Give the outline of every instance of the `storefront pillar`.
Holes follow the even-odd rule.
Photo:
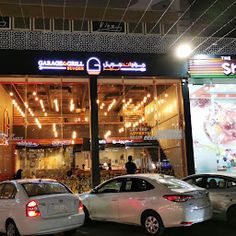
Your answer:
[[[98,135],[99,137],[98,128],[98,115],[97,94],[97,77],[90,77],[89,81],[90,95],[90,140],[91,138],[90,146],[91,160],[92,164],[91,167],[92,187],[93,187],[97,186],[100,182],[99,158],[99,140]]]
[[[190,104],[189,93],[188,84],[187,80],[183,80],[182,83],[182,90],[184,105],[184,111],[185,129],[185,134],[187,161],[187,167],[188,175],[194,174],[195,173],[194,160],[193,145],[192,132],[191,117],[190,108]]]

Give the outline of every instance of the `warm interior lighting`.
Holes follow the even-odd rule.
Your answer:
[[[40,128],[41,130],[42,126],[40,122],[39,122],[38,118],[35,118],[35,123],[37,124],[38,128]]]
[[[75,109],[75,105],[73,99],[71,99],[70,102],[70,112],[73,112]]]
[[[106,132],[104,136],[105,140],[106,139],[111,135],[111,131],[110,130]]]
[[[73,131],[72,134],[72,139],[76,139],[77,135],[76,131]]]
[[[56,112],[59,112],[58,100],[56,99],[54,99],[55,108]]]
[[[12,97],[14,95],[13,92],[11,92],[8,94]]]
[[[25,107],[28,108],[29,106],[27,102],[24,102]]]
[[[56,132],[56,125],[57,124],[53,123],[53,132]]]

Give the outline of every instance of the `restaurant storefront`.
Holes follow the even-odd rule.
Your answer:
[[[131,154],[140,172],[157,172],[170,173],[180,177],[186,175],[188,171],[188,165],[186,157],[185,120],[182,77],[186,68],[182,62],[174,62],[165,55],[128,54],[84,53],[48,52],[38,51],[13,51],[1,50],[1,57],[0,79],[1,113],[1,144],[0,148],[1,156],[1,179],[11,178],[16,170],[22,168],[24,177],[45,177],[66,179],[68,170],[72,168],[74,178],[86,174],[86,179],[92,179],[96,182],[102,180],[112,176],[125,173],[124,166],[128,156]]]
[[[197,173],[210,172],[236,172],[236,105],[236,85],[235,81],[236,75],[236,60],[235,56],[217,56],[197,55],[189,61],[189,67],[190,75],[189,86],[190,104],[194,154],[195,172]]]

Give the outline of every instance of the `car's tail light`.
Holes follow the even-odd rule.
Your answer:
[[[182,226],[183,225],[189,226],[193,224],[193,222],[181,222]]]
[[[26,216],[29,217],[36,217],[40,216],[40,213],[37,202],[33,200],[31,200],[31,201],[27,203],[26,208]]]
[[[78,213],[79,212],[82,210],[83,210],[83,205],[82,201],[79,201]]]
[[[193,198],[193,196],[189,195],[164,195],[163,197],[168,200],[170,201],[177,202],[185,202]]]

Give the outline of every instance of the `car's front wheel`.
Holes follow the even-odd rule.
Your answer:
[[[12,220],[11,220],[7,222],[6,227],[6,236],[19,236],[19,233],[17,228],[15,224]]]
[[[147,233],[151,235],[161,235],[163,232],[164,231],[164,227],[162,221],[160,217],[157,213],[153,212],[146,212],[142,217],[142,224],[146,232]]]

